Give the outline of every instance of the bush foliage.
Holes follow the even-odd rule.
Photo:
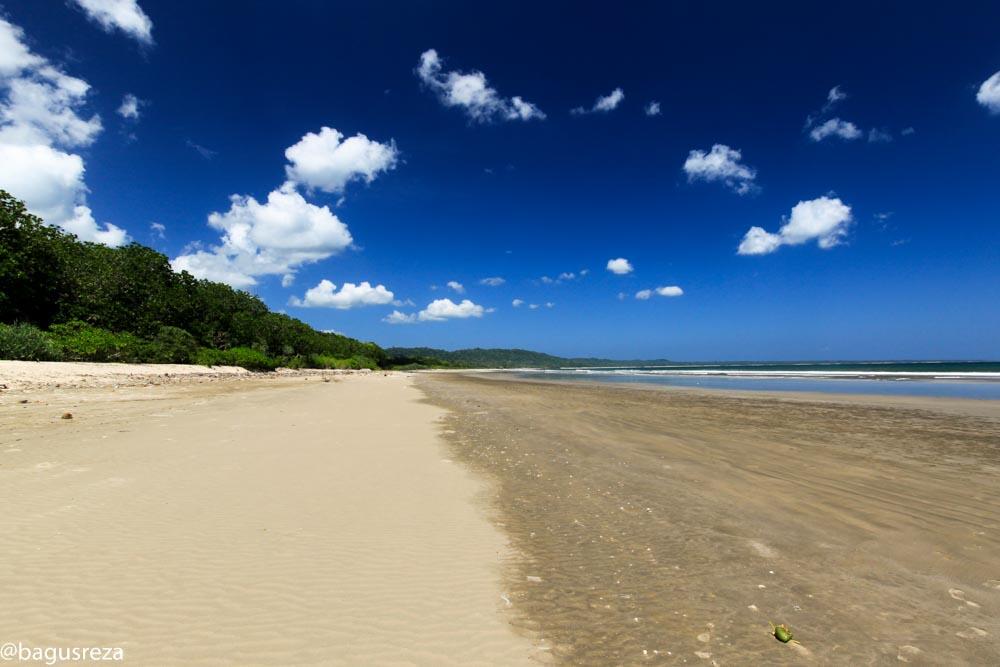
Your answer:
[[[0,358],[5,359],[33,361],[56,361],[62,359],[62,350],[52,339],[50,335],[28,324],[19,323],[12,325],[0,324]]]
[[[238,347],[222,350],[204,348],[199,351],[197,357],[197,364],[208,366],[239,366],[254,371],[272,371],[280,365],[280,360],[270,357],[255,349],[243,347]]]
[[[126,332],[116,333],[90,326],[83,322],[74,321],[64,324],[54,325],[49,329],[53,340],[62,350],[63,358],[68,361],[88,361],[134,363],[141,363],[145,361],[145,343],[139,338]]]

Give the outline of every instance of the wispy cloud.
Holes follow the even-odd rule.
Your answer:
[[[537,282],[548,285],[557,284],[578,280],[588,275],[590,271],[589,269],[582,269],[576,272],[568,271],[560,273],[555,279],[547,275],[544,275],[539,278]]]
[[[839,118],[832,118],[811,129],[809,135],[814,142],[819,142],[830,137],[836,137],[845,140],[854,140],[860,138],[862,134],[861,130],[852,122],[843,120]]]
[[[710,151],[691,150],[683,166],[689,182],[700,181],[723,183],[726,187],[741,195],[755,193],[760,189],[755,183],[757,174],[755,169],[743,163],[741,151],[722,144],[715,144]]]
[[[591,107],[588,109],[581,106],[571,109],[571,114],[580,115],[590,113],[607,113],[617,108],[624,99],[625,95],[621,88],[616,88],[607,95],[599,96]]]
[[[124,119],[132,121],[136,121],[140,118],[141,112],[141,107],[145,105],[145,101],[141,100],[133,94],[129,93],[124,96],[122,101],[116,112]]]
[[[143,44],[148,45],[152,44],[152,22],[135,0],[70,0],[86,13],[89,18],[97,23],[108,33],[119,30]]]
[[[827,100],[822,110],[824,113],[828,112],[836,105],[840,102],[848,98],[847,94],[838,84],[828,91]]]
[[[443,70],[442,60],[435,49],[430,49],[422,53],[416,72],[421,81],[436,94],[439,100],[444,106],[461,108],[469,118],[477,122],[543,120],[546,116],[536,105],[518,96],[507,98],[500,95],[497,90],[490,86],[485,75],[480,71],[464,72]]]
[[[889,143],[893,141],[893,136],[888,130],[880,128],[873,128],[869,130],[867,140],[871,143]]]
[[[218,153],[218,152],[205,147],[189,139],[185,139],[185,145],[195,151],[203,158],[207,160],[213,159]]]
[[[664,286],[648,289],[639,290],[635,295],[636,300],[648,300],[654,296],[658,296],[671,298],[681,296],[685,293],[682,288],[675,285]]]

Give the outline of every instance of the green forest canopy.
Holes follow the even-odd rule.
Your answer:
[[[270,311],[258,297],[218,282],[197,279],[186,272],[174,272],[166,255],[136,243],[116,248],[82,241],[27,212],[24,203],[0,189],[0,323],[8,325],[0,334],[0,358],[13,358],[12,350],[31,348],[33,339],[45,344],[41,357],[110,361],[162,361],[173,349],[174,361],[248,364],[264,368],[280,365],[326,367],[373,367],[384,364],[387,356],[378,345],[316,330],[298,319]],[[44,340],[33,329],[44,331]]]

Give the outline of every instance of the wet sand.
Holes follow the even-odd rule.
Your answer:
[[[506,566],[510,606],[516,624],[542,642],[551,661],[592,665],[619,664],[1000,664],[1000,404],[984,402],[757,395],[540,382],[479,375],[425,374],[418,383],[434,404],[452,410],[444,424],[455,458],[496,479],[495,518],[521,556]],[[768,621],[788,624],[802,645],[784,645],[770,637]]]
[[[20,642],[29,647],[122,647],[126,665],[528,665],[534,646],[508,624],[500,575],[510,550],[506,538],[485,516],[482,499],[491,487],[451,460],[439,434],[442,411],[426,404],[406,374],[215,375],[179,381],[173,369],[35,366],[0,364],[0,453],[0,643]]]

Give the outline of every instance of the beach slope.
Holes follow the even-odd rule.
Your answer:
[[[450,460],[437,437],[442,411],[424,403],[408,375],[367,375],[226,380],[204,383],[101,388],[45,387],[0,392],[0,532],[3,536],[0,570],[2,640],[36,647],[121,646],[130,664],[395,664],[448,665],[525,663],[532,646],[505,622],[500,574],[507,551],[506,539],[485,519],[480,503],[488,488]]]

